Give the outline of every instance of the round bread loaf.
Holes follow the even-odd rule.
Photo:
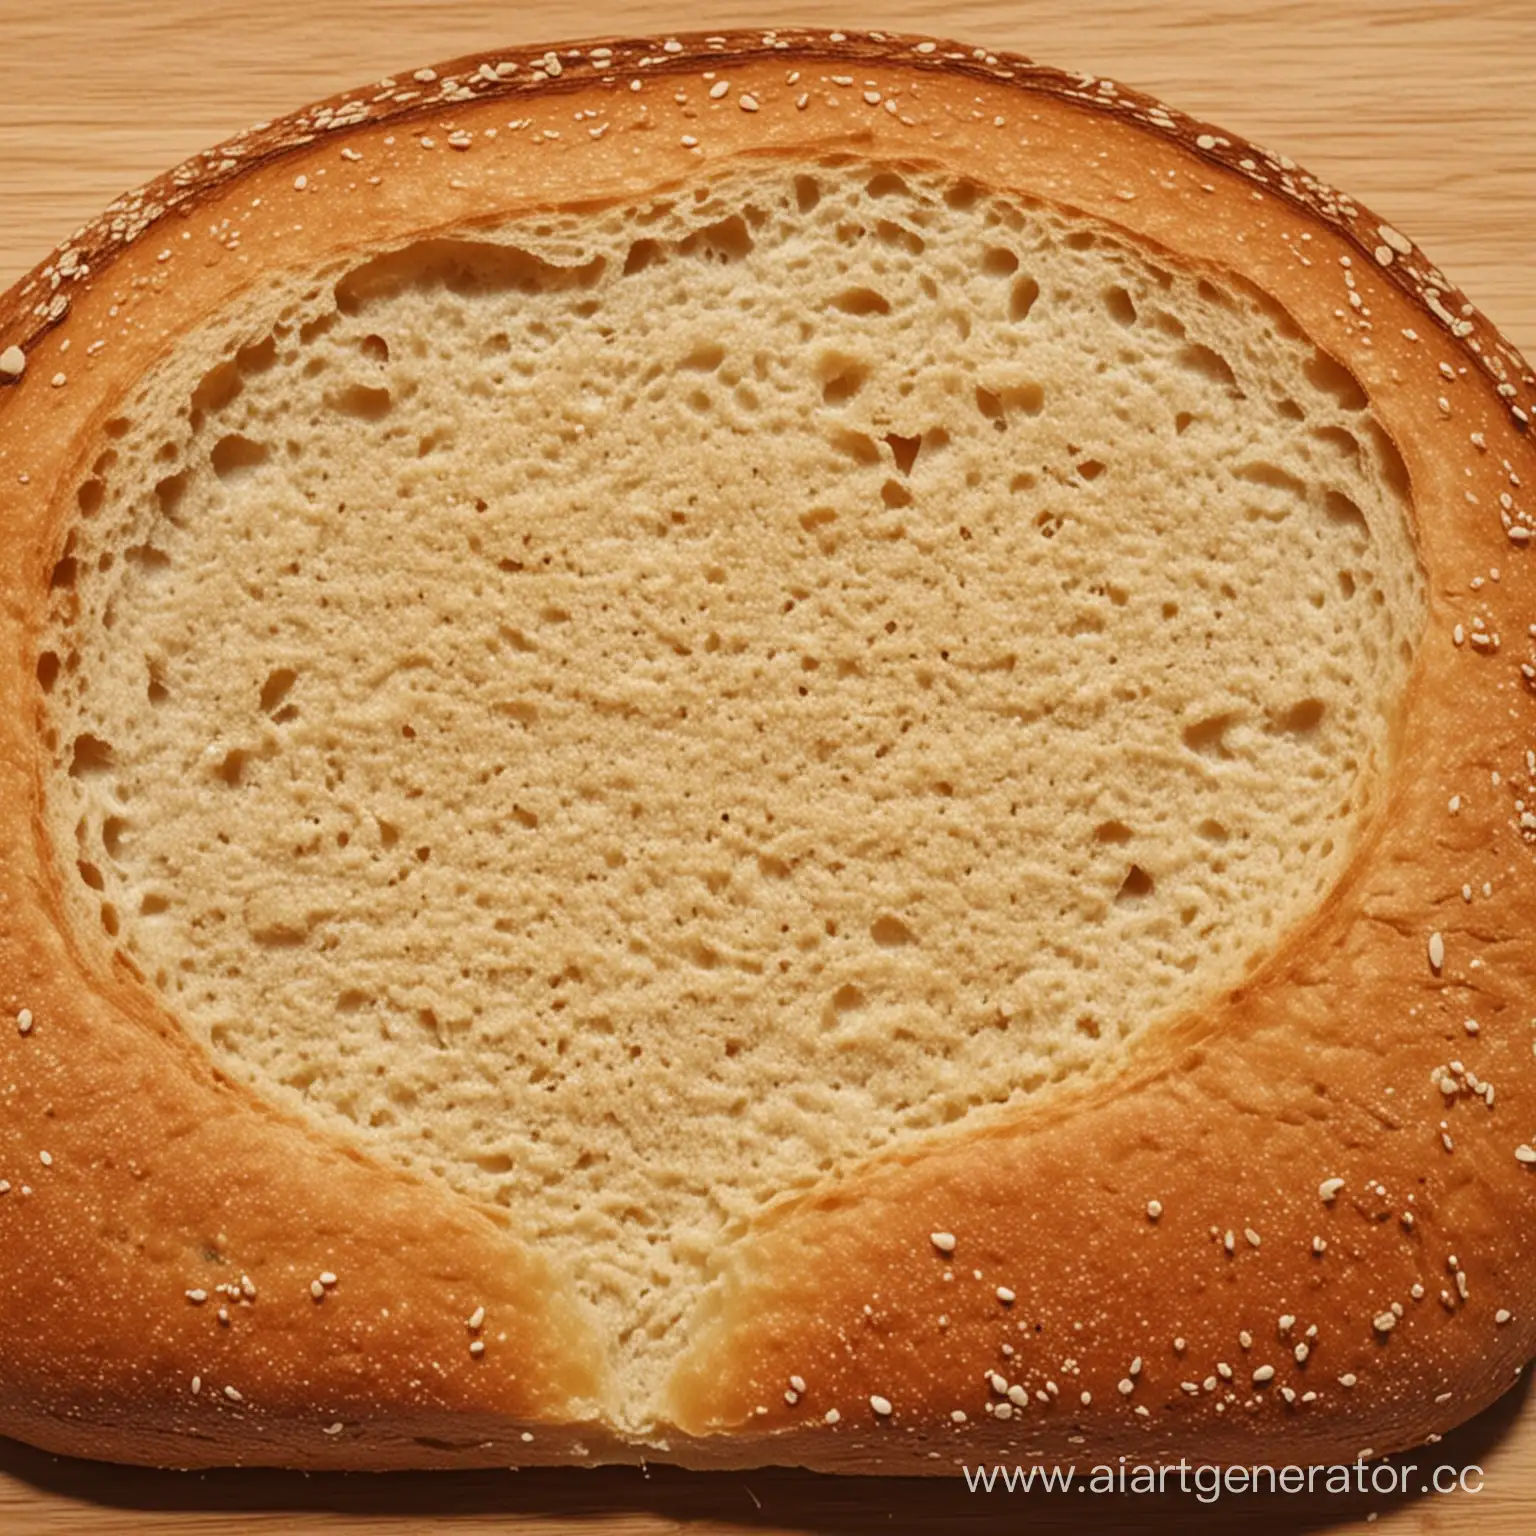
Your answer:
[[[1421,1443],[1508,1388],[1536,1342],[1529,921],[1536,910],[1531,371],[1407,238],[1299,168],[1117,85],[931,39],[796,31],[574,44],[417,70],[252,130],[124,199],[0,301],[1,630],[0,1082],[0,1431],[57,1452],[158,1464],[381,1468],[642,1460],[914,1474],[1027,1459],[1355,1460]]]

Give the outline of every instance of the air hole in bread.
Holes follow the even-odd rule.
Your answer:
[[[1009,317],[1011,321],[1018,323],[1030,318],[1040,294],[1040,285],[1034,278],[1026,275],[1015,280],[1010,292]]]
[[[270,456],[270,448],[265,444],[238,434],[229,434],[219,439],[213,446],[210,453],[210,462],[216,475],[222,480],[234,480],[265,463]]]
[[[1365,393],[1353,375],[1333,358],[1322,352],[1315,352],[1303,366],[1307,381],[1320,391],[1330,396],[1344,409],[1351,412],[1364,411],[1368,403]]]
[[[1106,308],[1113,319],[1123,326],[1133,326],[1137,321],[1138,315],[1134,301],[1128,291],[1118,284],[1113,284],[1104,290],[1104,300]]]
[[[76,501],[81,515],[87,517],[93,516],[101,507],[105,492],[105,484],[100,478],[92,478],[82,483],[77,492]]]
[[[1310,735],[1319,730],[1328,708],[1322,699],[1310,698],[1298,702],[1283,711],[1275,718],[1279,730],[1295,735]]]
[[[243,387],[242,373],[238,362],[231,360],[216,366],[206,374],[192,394],[190,403],[194,416],[221,410],[233,402]]]
[[[679,254],[686,257],[702,255],[723,262],[737,262],[742,260],[753,250],[755,242],[750,231],[748,219],[741,215],[733,215],[687,235],[678,245]]]
[[[1361,443],[1354,433],[1346,429],[1338,427],[1321,427],[1313,429],[1311,435],[1318,441],[1330,447],[1346,459],[1357,462],[1361,459],[1363,451]]]
[[[76,737],[73,743],[68,770],[71,777],[78,779],[104,775],[113,767],[113,749],[110,743],[87,732]]]
[[[393,404],[390,389],[353,383],[336,393],[325,397],[325,403],[328,408],[344,415],[349,415],[365,421],[379,421],[388,415]]]
[[[877,238],[889,245],[897,247],[912,256],[920,255],[926,249],[926,242],[916,231],[888,219],[881,219],[876,221],[874,228]]]
[[[890,302],[880,292],[868,287],[859,287],[846,290],[834,296],[829,302],[830,307],[843,313],[860,317],[890,314]]]
[[[1233,755],[1226,742],[1226,737],[1234,722],[1233,715],[1223,713],[1202,719],[1186,727],[1182,733],[1183,742],[1191,751],[1204,756],[1222,760],[1230,759]]]
[[[1324,501],[1325,512],[1330,522],[1351,529],[1368,538],[1370,530],[1364,512],[1355,500],[1342,491],[1331,489],[1325,492]]]
[[[870,925],[870,936],[877,945],[883,948],[900,948],[913,944],[916,939],[910,928],[899,918],[891,914],[883,914]]]
[[[298,674],[296,670],[291,668],[279,668],[271,672],[263,683],[259,697],[259,707],[263,713],[274,714],[283,705],[297,680]]]
[[[1273,463],[1266,461],[1254,461],[1239,466],[1235,472],[1237,477],[1252,484],[1283,492],[1296,499],[1305,499],[1306,485],[1302,478]]]
[[[869,379],[870,368],[861,360],[836,351],[824,355],[819,361],[818,372],[823,380],[821,393],[824,404],[835,407],[845,405],[861,390]]]
[[[1183,348],[1175,354],[1175,361],[1189,371],[1236,394],[1240,393],[1231,363],[1212,347],[1197,343]]]
[[[1118,820],[1111,820],[1100,824],[1094,830],[1094,841],[1101,843],[1119,845],[1128,843],[1134,835],[1130,827]]]

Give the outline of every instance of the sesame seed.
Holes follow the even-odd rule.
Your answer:
[[[721,80],[712,85],[708,93],[711,99],[720,99],[727,95],[730,89],[729,81]]]
[[[16,1021],[19,1034],[26,1037],[32,1030],[34,1023],[33,1015],[30,1009],[22,1008],[17,1015]]]
[[[484,1353],[486,1346],[484,1340],[476,1339],[469,1344],[469,1351],[472,1357],[478,1357]]]
[[[1377,1314],[1373,1321],[1373,1326],[1377,1331],[1385,1333],[1395,1328],[1397,1321],[1397,1316],[1395,1312],[1389,1310]]]
[[[1006,1305],[1012,1304],[1016,1299],[1015,1294],[1010,1288],[1003,1286],[996,1287],[996,1296],[998,1301]]]
[[[50,1152],[46,1150],[39,1151],[39,1160],[44,1167],[51,1167],[53,1164],[53,1158]]]
[[[1230,1229],[1224,1234],[1223,1241],[1223,1246],[1226,1252],[1230,1255],[1235,1251],[1235,1235]]]
[[[1430,935],[1428,943],[1428,955],[1431,966],[1437,973],[1443,968],[1445,961],[1445,946],[1443,937],[1439,932],[1435,932]]]
[[[207,1291],[201,1288],[188,1289],[184,1294],[189,1301],[195,1305],[201,1305],[207,1300]]]
[[[1259,1234],[1252,1227],[1245,1229],[1245,1236],[1247,1240],[1252,1247],[1257,1248],[1261,1245],[1261,1239]]]
[[[1092,1396],[1091,1392],[1085,1390],[1080,1393],[1080,1404],[1085,1407],[1090,1406],[1092,1402]]]
[[[331,1436],[337,1435],[343,1432],[344,1426],[339,1420],[326,1427],[321,1430],[325,1434]]]
[[[61,371],[55,373],[50,380],[50,384],[55,388],[62,388],[67,382],[67,375]]]
[[[697,146],[699,141],[694,135],[682,135],[679,142],[682,146],[688,148],[693,148]]]
[[[1259,1385],[1265,1384],[1275,1377],[1275,1367],[1266,1364],[1256,1369],[1252,1374],[1252,1380],[1254,1384]]]
[[[889,1417],[893,1412],[893,1406],[889,1400],[879,1395],[871,1395],[869,1402],[871,1408],[875,1414],[881,1417]]]
[[[191,1379],[190,1384],[190,1388],[192,1395],[200,1395],[202,1385],[201,1376],[195,1375]]]
[[[24,372],[26,365],[26,355],[19,346],[11,345],[0,353],[0,374],[12,379],[19,378]]]
[[[1310,1347],[1304,1340],[1296,1344],[1293,1352],[1294,1357],[1298,1364],[1305,1363],[1310,1353]]]
[[[325,1295],[325,1289],[319,1280],[315,1280],[310,1283],[309,1291],[312,1297],[317,1301],[322,1300]]]
[[[751,113],[759,110],[759,104],[754,96],[744,93],[738,100],[738,104],[741,110]]]
[[[338,1282],[338,1277],[332,1272],[327,1271],[321,1273],[318,1278],[321,1285],[327,1287],[335,1286]]]
[[[1515,1149],[1515,1158],[1523,1164],[1536,1164],[1536,1150],[1527,1144],[1522,1144]]]
[[[1127,1396],[1131,1394],[1134,1390],[1134,1382],[1128,1377],[1122,1378],[1118,1385],[1118,1389],[1121,1394]]]
[[[1497,1325],[1502,1326],[1506,1324],[1511,1320],[1512,1314],[1508,1309],[1501,1308],[1495,1314],[1495,1321]]]
[[[967,1422],[967,1414],[962,1410],[957,1409],[952,1411],[950,1415],[951,1421],[957,1424],[962,1424]]]
[[[839,1410],[835,1408],[829,1408],[824,1416],[824,1422],[829,1425],[836,1425],[840,1420],[841,1416]]]
[[[1146,1209],[1148,1218],[1154,1222],[1159,1219],[1163,1211],[1162,1203],[1158,1199],[1153,1199],[1148,1201]]]
[[[1354,1387],[1357,1383],[1357,1376],[1353,1373],[1346,1373],[1337,1377],[1338,1383],[1348,1389]]]
[[[1339,1192],[1344,1186],[1345,1181],[1341,1178],[1335,1177],[1324,1180],[1319,1187],[1319,1196],[1326,1203],[1331,1203]]]
[[[308,182],[307,175],[301,174],[295,177],[293,184],[294,190],[299,191],[303,191],[307,188]]]
[[[934,1247],[941,1252],[947,1254],[954,1252],[956,1245],[956,1237],[950,1232],[941,1232],[930,1233],[930,1240]]]
[[[1012,1403],[1021,1408],[1027,1407],[1029,1402],[1029,1394],[1026,1388],[1019,1384],[1015,1384],[1008,1389],[1007,1396]]]
[[[243,1401],[243,1396],[237,1389],[232,1386],[226,1385],[223,1390],[224,1395],[229,1401],[238,1403]]]
[[[1008,1384],[1005,1378],[998,1373],[991,1372],[988,1379],[992,1390],[999,1395],[1006,1395]]]

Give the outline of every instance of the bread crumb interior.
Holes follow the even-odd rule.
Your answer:
[[[333,272],[281,278],[183,343],[110,421],[60,561],[38,675],[47,697],[50,820],[81,928],[129,960],[225,1069],[280,1104],[513,1215],[593,1306],[631,1381],[655,1381],[721,1251],[764,1203],[895,1145],[1011,1111],[1045,1086],[1110,1063],[1124,1040],[1240,981],[1337,879],[1371,811],[1425,612],[1403,468],[1354,381],[1248,285],[1177,265],[1112,228],[945,177],[849,162],[755,165],[633,206],[534,218],[414,245]]]

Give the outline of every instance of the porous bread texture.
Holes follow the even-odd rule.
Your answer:
[[[764,1203],[910,1138],[996,1115],[1047,1083],[1114,1064],[1125,1040],[1239,981],[1320,901],[1371,811],[1425,607],[1399,461],[1351,379],[1256,292],[1065,213],[932,174],[845,162],[720,175],[646,203],[433,239],[252,299],[171,354],[109,428],[116,440],[82,488],[41,664],[56,749],[47,805],[80,920],[131,961],[227,1070],[282,1104],[513,1214],[594,1307],[632,1385],[618,1420],[638,1423],[720,1251]]]

